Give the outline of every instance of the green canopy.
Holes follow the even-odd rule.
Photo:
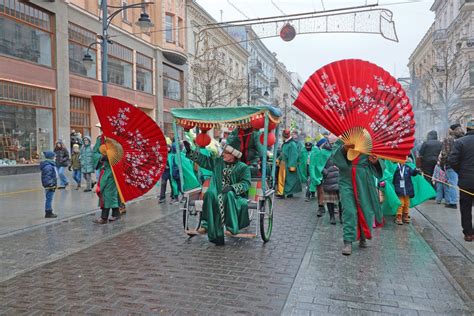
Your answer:
[[[281,116],[281,112],[278,108],[271,106],[242,106],[240,107],[224,107],[202,108],[177,108],[171,109],[171,114],[179,121],[189,121],[199,123],[224,124],[227,125],[239,125],[249,123],[252,116],[255,114],[269,112],[271,119],[275,120],[278,122]]]

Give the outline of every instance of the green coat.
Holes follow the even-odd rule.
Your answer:
[[[100,170],[100,176],[97,185],[100,190],[98,194],[99,198],[99,208],[119,208],[119,197],[118,192],[112,170],[110,165],[108,159],[102,160],[102,155],[99,150],[101,143],[101,135],[96,140],[93,150],[93,164],[96,168]]]
[[[90,143],[90,138],[89,141],[89,145],[85,145],[85,142],[81,149],[80,161],[81,163],[81,172],[84,173],[93,173],[94,171],[93,156],[93,149]]]
[[[316,192],[316,187],[320,185],[322,181],[323,177],[322,173],[325,166],[332,153],[331,150],[323,149],[319,149],[318,147],[314,147],[314,149],[311,153],[310,160],[310,167],[309,172],[311,181],[310,184],[310,192]]]
[[[202,216],[202,227],[206,228],[208,233],[208,237],[210,241],[219,245],[224,244],[224,231],[223,226],[233,234],[237,234],[239,230],[249,225],[248,204],[246,196],[251,184],[250,168],[245,164],[239,161],[233,164],[228,164],[220,157],[208,157],[196,151],[192,151],[186,154],[188,158],[197,163],[201,167],[213,171],[213,176],[211,180],[210,186],[204,196]],[[226,193],[222,193],[223,188],[227,186],[232,186],[233,190]]]
[[[193,168],[193,163],[186,157],[184,153],[181,153],[181,163],[183,174],[183,178],[184,182],[182,187],[183,191],[187,191],[201,186],[195,175]],[[177,197],[179,194],[178,182],[173,178],[174,167],[178,166],[178,158],[176,153],[172,153],[168,153],[168,158],[167,163],[170,171],[171,187],[173,192],[173,196]]]
[[[283,143],[279,159],[279,169],[278,180],[277,195],[287,195],[296,193],[301,192],[302,188],[298,173],[298,155],[297,144],[293,139],[289,139],[289,140]]]
[[[339,189],[343,211],[343,240],[352,242],[360,239],[360,232],[359,227],[361,227],[364,234],[367,239],[371,239],[371,233],[374,217],[380,224],[383,218],[375,178],[379,179],[383,176],[384,164],[381,159],[376,165],[369,162],[367,155],[360,155],[355,161],[349,161],[346,157],[342,141],[338,141],[333,148],[333,153],[332,160],[339,169]]]

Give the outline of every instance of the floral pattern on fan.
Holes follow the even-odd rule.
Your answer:
[[[368,115],[375,111],[375,118],[369,125],[374,132],[384,129],[390,135],[395,134],[399,136],[394,140],[388,141],[384,145],[396,148],[401,143],[404,137],[410,133],[411,116],[405,115],[408,110],[405,106],[409,103],[405,95],[404,91],[393,85],[387,84],[380,76],[373,76],[378,84],[376,90],[386,92],[392,96],[400,99],[396,105],[399,110],[396,124],[387,124],[390,118],[386,104],[380,101],[378,103],[373,96],[375,92],[373,88],[368,85],[364,88],[360,87],[352,86],[351,89],[354,95],[348,99],[351,103],[350,107],[355,110],[360,114]],[[324,107],[326,110],[335,111],[341,120],[346,120],[347,106],[337,89],[337,85],[328,82],[329,77],[324,71],[321,75],[321,80],[320,84],[327,96],[325,99],[326,103]]]
[[[399,82],[381,67],[366,61],[354,59],[336,61],[320,68],[306,81],[294,103],[294,105],[329,131],[339,137],[348,144],[356,145],[358,154],[368,154],[399,162],[405,161],[414,145],[415,122],[412,107],[406,94]]]
[[[161,175],[164,170],[163,157],[160,151],[161,146],[158,141],[152,148],[151,152],[145,150],[149,144],[149,139],[143,137],[142,133],[137,129],[134,131],[127,131],[127,126],[130,118],[129,117],[130,110],[127,108],[119,108],[117,115],[108,115],[107,119],[114,128],[113,134],[119,136],[126,137],[126,142],[133,151],[134,152],[127,152],[125,158],[129,166],[122,174],[126,183],[140,189],[145,189],[154,184],[154,180],[157,176]],[[159,162],[158,167],[150,162]]]

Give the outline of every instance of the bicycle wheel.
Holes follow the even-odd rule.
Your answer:
[[[195,210],[194,206],[189,206],[189,208],[187,209],[183,209],[183,224],[185,231],[196,231],[200,228],[201,222],[201,212]],[[195,235],[195,234],[187,234],[191,237]]]
[[[270,240],[271,232],[272,234],[273,218],[273,205],[271,197],[266,197],[264,201],[262,203],[260,211],[260,232],[262,240],[266,243]]]

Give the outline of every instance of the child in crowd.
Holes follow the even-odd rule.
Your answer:
[[[342,225],[342,209],[340,201],[339,192],[339,184],[338,186],[339,178],[339,169],[335,165],[331,159],[329,159],[326,164],[323,170],[323,181],[322,185],[324,191],[323,200],[327,207],[330,218],[330,224],[334,225],[336,224],[335,213],[335,208],[338,204],[339,214],[339,220]]]
[[[398,225],[409,224],[410,222],[409,210],[410,202],[410,198],[413,198],[415,196],[413,183],[411,177],[416,175],[419,173],[417,169],[414,169],[407,165],[403,163],[398,163],[397,167],[394,174],[393,181],[394,188],[396,193],[400,200],[401,204],[397,211],[395,222]]]
[[[42,184],[45,190],[45,218],[56,218],[57,216],[54,212],[53,214],[52,204],[54,193],[57,187],[57,178],[55,158],[55,153],[51,151],[45,151],[44,154],[45,159],[40,163],[41,177]]]
[[[78,191],[81,186],[81,170],[80,153],[80,149],[79,144],[74,144],[72,149],[71,160],[71,164],[68,168],[70,172],[72,167],[73,177],[74,180],[77,184],[76,191],[77,189]]]
[[[439,159],[436,166],[434,170],[432,182],[435,186],[436,192],[436,203],[440,205],[445,197],[447,187],[444,183],[448,182],[447,181],[447,177],[446,173],[443,169],[440,164],[440,163]]]

